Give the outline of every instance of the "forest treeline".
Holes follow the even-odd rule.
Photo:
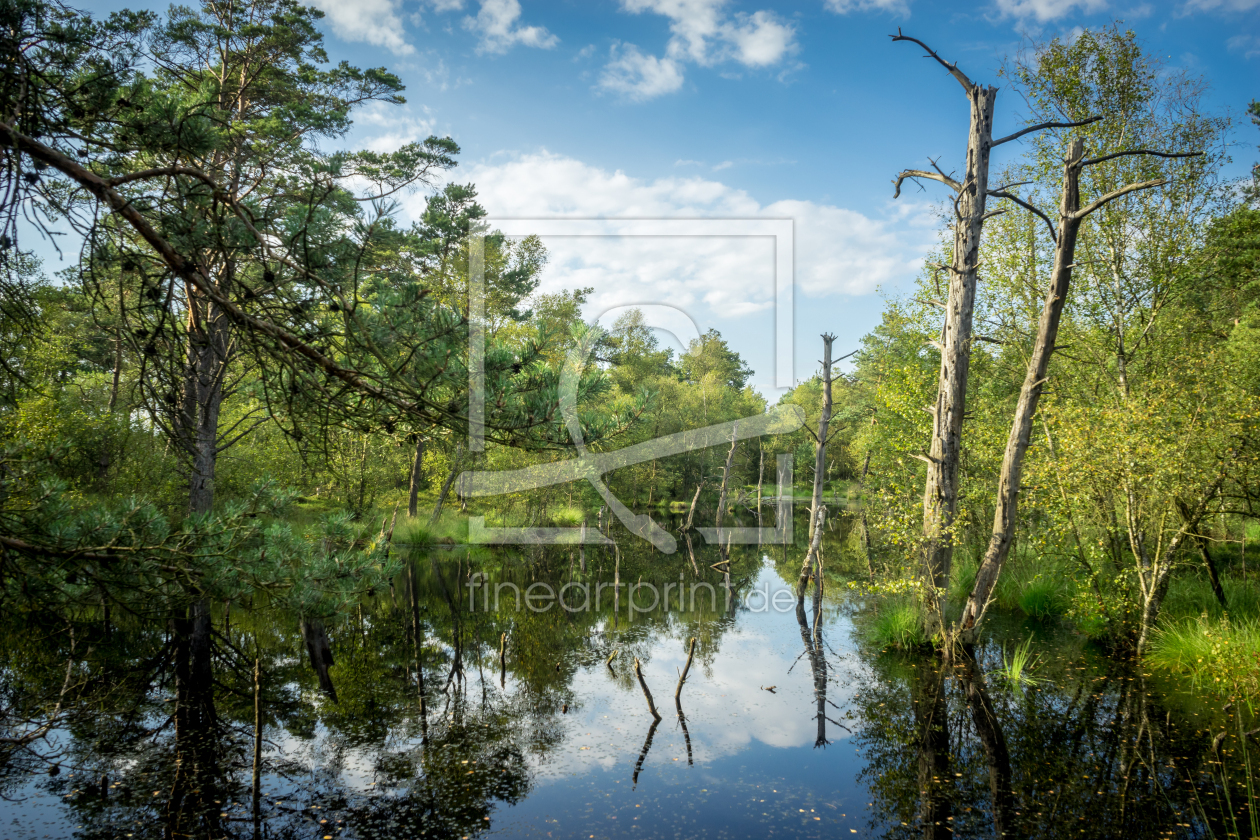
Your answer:
[[[751,369],[715,330],[676,353],[633,310],[605,330],[581,320],[590,289],[539,294],[548,252],[537,238],[511,240],[485,227],[475,185],[458,182],[458,144],[438,136],[387,153],[338,149],[359,107],[404,102],[397,75],[327,61],[314,10],[283,0],[89,16],[48,0],[2,0],[0,291],[0,597],[6,609],[177,609],[209,628],[210,605],[266,595],[302,616],[310,645],[342,608],[398,571],[390,543],[459,539],[469,512],[497,525],[595,525],[603,502],[586,482],[479,500],[463,494],[458,475],[470,469],[507,469],[574,456],[559,398],[566,365],[578,364],[576,406],[586,445],[599,452],[763,413],[771,406],[750,385]],[[788,435],[647,461],[605,476],[611,493],[637,509],[689,508],[759,517],[758,500],[775,495],[776,455],[793,452],[798,489],[811,483],[810,510],[845,499],[861,512],[845,562],[922,614],[919,639],[977,632],[989,603],[1040,592],[1026,611],[1067,613],[1092,635],[1126,648],[1148,644],[1170,590],[1202,576],[1213,595],[1204,612],[1256,615],[1255,573],[1247,571],[1246,528],[1255,524],[1260,424],[1260,216],[1255,185],[1224,180],[1232,120],[1207,108],[1204,81],[1164,66],[1118,25],[1035,46],[1003,65],[1002,82],[1023,95],[1029,129],[993,141],[994,92],[941,61],[970,93],[976,148],[965,173],[908,169],[897,180],[934,180],[953,192],[941,204],[942,244],[909,292],[889,297],[880,326],[862,339],[848,367],[822,370],[782,398],[805,409],[805,426]],[[485,452],[469,452],[469,330],[485,332]],[[400,222],[393,201],[407,190],[429,191],[422,219]],[[34,253],[54,246],[78,253],[70,268],[49,277]],[[988,146],[1019,139],[1020,155],[989,174]],[[484,316],[469,308],[471,270],[485,273]],[[594,349],[585,361],[568,355],[577,340]]]

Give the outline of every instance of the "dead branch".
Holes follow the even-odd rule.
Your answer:
[[[970,94],[975,85],[964,73],[957,68],[957,63],[951,64],[943,60],[938,54],[919,39],[903,35],[899,26],[897,35],[889,36],[894,43],[900,41],[907,41],[917,44],[927,51],[928,55],[923,57],[933,58],[943,66],[963,87],[966,92]]]
[[[1027,127],[991,143],[991,148],[1017,139],[1029,133],[1050,128],[1067,128],[1084,126],[1102,120],[1103,116],[1094,116],[1081,121],[1073,122],[1047,122]]]

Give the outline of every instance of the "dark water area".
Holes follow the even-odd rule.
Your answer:
[[[407,569],[390,587],[318,629],[281,610],[219,605],[161,621],[145,616],[80,619],[72,642],[62,621],[36,616],[3,616],[0,689],[11,709],[54,695],[66,679],[83,686],[72,712],[33,755],[15,752],[0,769],[0,836],[15,838],[471,838],[1060,837],[1135,838],[1251,836],[1241,730],[1255,723],[1107,656],[1065,627],[1000,616],[973,659],[874,650],[860,632],[871,607],[843,569],[844,526],[828,535],[826,580],[799,604],[792,590],[801,557],[799,548],[735,546],[727,568],[714,547],[664,556],[624,540],[612,548],[410,548]],[[1013,683],[1000,673],[1005,655],[1031,634],[1037,683]],[[334,659],[322,686],[308,651],[323,637]],[[253,797],[256,720],[261,722],[258,802]],[[661,720],[655,723],[634,668],[636,658]],[[676,702],[674,694],[694,637],[694,661]]]

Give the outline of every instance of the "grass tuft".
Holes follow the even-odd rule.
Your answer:
[[[908,650],[922,647],[927,643],[919,608],[911,599],[890,599],[878,605],[875,614],[868,624],[865,634],[869,641],[882,649],[893,648]]]
[[[1032,676],[1028,671],[1039,662],[1039,657],[1033,654],[1031,649],[1032,639],[1028,638],[1023,644],[1017,646],[1009,653],[1003,647],[1003,665],[993,672],[1012,686],[1020,688],[1037,684],[1043,680]]]

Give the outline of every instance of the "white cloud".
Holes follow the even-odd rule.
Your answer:
[[[1240,34],[1227,40],[1227,47],[1230,52],[1241,53],[1245,59],[1249,59],[1260,56],[1260,37],[1254,35]]]
[[[622,7],[626,12],[659,14],[669,19],[671,35],[663,57],[644,55],[635,50],[639,64],[654,70],[665,70],[678,79],[672,87],[658,86],[652,94],[645,96],[641,86],[632,86],[633,98],[644,99],[674,91],[681,87],[684,62],[692,62],[706,67],[731,62],[752,68],[763,68],[778,64],[797,49],[795,27],[770,11],[728,14],[725,9],[726,0],[622,0]],[[614,78],[622,78],[627,68],[618,64],[626,57],[615,55],[608,66]],[[601,80],[601,88],[617,89]]]
[[[935,220],[925,205],[907,204],[879,218],[837,206],[792,199],[762,204],[744,191],[715,180],[698,177],[635,178],[624,172],[601,169],[569,157],[544,152],[508,156],[475,165],[458,177],[476,183],[480,201],[494,218],[675,218],[794,219],[797,290],[811,297],[870,294],[881,284],[895,285],[912,277],[934,241]],[[774,241],[766,237],[543,237],[551,257],[540,289],[545,292],[592,286],[591,312],[626,304],[663,303],[681,307],[703,326],[771,309],[774,299]],[[418,195],[405,200],[410,215],[418,217],[424,202]]]
[[[853,12],[860,12],[879,11],[908,16],[909,10],[908,3],[904,0],[826,0],[826,8],[837,14],[847,14]]]
[[[465,28],[481,34],[481,41],[478,52],[503,53],[516,44],[545,49],[553,48],[560,40],[542,26],[524,26],[517,24],[522,12],[519,0],[481,0],[480,9],[476,17],[466,17],[464,21]]]
[[[1024,20],[1034,19],[1040,23],[1056,19],[1077,11],[1084,13],[1100,12],[1107,8],[1107,0],[995,0],[996,7],[1002,16]]]
[[[790,25],[779,22],[771,12],[758,11],[750,15],[739,14],[736,22],[725,27],[724,36],[734,48],[735,60],[749,67],[763,67],[778,63],[794,46],[795,31]]]
[[[340,39],[351,42],[363,42],[388,49],[395,55],[411,55],[416,49],[406,41],[397,0],[312,0],[312,4],[324,12],[334,34]]]
[[[1249,11],[1260,6],[1260,0],[1188,0],[1186,7],[1186,12],[1199,11],[1215,11],[1240,12]]]
[[[634,44],[613,45],[611,52],[612,60],[606,65],[598,83],[598,87],[621,94],[631,99],[641,101],[678,90],[683,82],[683,73],[679,63],[669,58],[659,58],[641,53]]]
[[[415,115],[411,111],[413,106],[392,106],[379,103],[370,103],[356,115],[356,124],[361,128],[371,126],[373,131],[381,132],[372,136],[363,146],[369,150],[383,153],[393,151],[409,143],[423,140],[435,133],[435,124],[432,119]]]

